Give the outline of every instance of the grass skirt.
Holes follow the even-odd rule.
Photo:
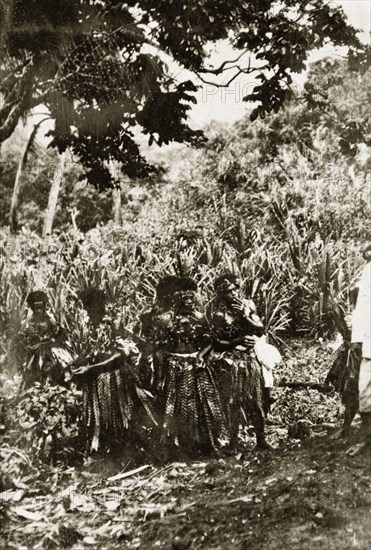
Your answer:
[[[228,436],[226,427],[226,423],[221,402],[211,369],[205,361],[198,358],[196,354],[169,354],[167,359],[164,389],[165,405],[165,411],[163,427],[164,434],[182,445],[193,445],[210,447],[214,449],[218,447],[218,440],[226,440]]]
[[[263,417],[266,415],[269,405],[264,387],[264,381],[261,366],[255,356],[255,354],[240,350],[234,350],[229,352],[215,353],[212,362],[214,375],[217,382],[223,405],[223,409],[228,422],[228,428],[232,440],[237,436],[240,424],[245,425],[250,423],[254,415],[258,414]]]
[[[348,342],[344,342],[334,353],[331,359],[331,366],[326,378],[325,384],[331,384],[340,395],[343,403],[346,404],[350,400],[354,400],[358,401],[358,388],[359,372],[361,360],[361,353],[351,348]]]
[[[143,411],[155,423],[151,402],[152,395],[142,388],[139,378],[130,362],[122,358],[120,366],[108,371],[83,377],[82,381],[83,405],[83,417],[88,436],[91,441],[91,449],[96,451],[101,444],[102,437],[108,439],[111,435],[120,438],[126,434],[129,428],[141,424],[143,419]]]

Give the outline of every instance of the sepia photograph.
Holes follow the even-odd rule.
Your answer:
[[[371,550],[371,0],[0,0],[0,549],[9,550]]]

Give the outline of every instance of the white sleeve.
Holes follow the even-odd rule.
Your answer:
[[[356,307],[355,308],[352,317],[352,342],[355,343],[359,342],[363,344],[365,348],[363,353],[367,353],[367,357],[370,353],[369,349],[371,341],[371,263],[369,262],[365,267],[359,282],[359,290]]]

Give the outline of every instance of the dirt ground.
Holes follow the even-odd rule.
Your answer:
[[[347,550],[353,548],[364,550],[371,548],[371,453],[350,458],[344,451],[356,440],[359,422],[354,423],[350,440],[332,440],[331,435],[339,418],[337,398],[309,390],[294,391],[277,388],[274,393],[275,400],[267,437],[277,448],[271,452],[258,452],[253,449],[253,438],[245,437],[238,452],[232,456],[222,452],[219,457],[201,457],[186,461],[179,455],[175,461],[155,465],[145,461],[139,465],[104,456],[87,460],[83,467],[48,466],[15,479],[13,489],[2,492],[0,548],[20,550],[66,548],[76,550],[92,548],[102,549],[156,549],[183,550],[188,549],[237,550],[250,549],[280,550]],[[319,343],[303,350],[302,345],[294,342],[286,354],[280,375],[292,378],[293,367],[296,376],[322,380],[330,350]],[[308,427],[301,440],[288,438],[288,424],[303,420]]]
[[[365,459],[350,460],[342,454],[343,446],[321,439],[284,449],[269,456],[257,455],[209,463],[192,481],[172,490],[179,506],[186,509],[172,516],[165,516],[143,525],[140,548],[178,548],[243,549],[247,548],[284,549],[316,549],[324,548],[336,550],[354,548],[371,548],[371,525],[370,521],[371,501],[370,455],[366,466]]]
[[[40,479],[18,503],[7,503],[4,508],[2,547],[12,549],[63,548],[83,549],[87,548],[168,549],[243,549],[338,550],[354,548],[368,550],[371,546],[371,454],[350,458],[344,452],[348,443],[330,440],[326,434],[290,443],[271,453],[254,452],[200,462],[172,462],[163,467],[142,466],[141,471],[120,479],[92,472],[99,467],[93,462],[82,472],[72,468],[68,470],[55,469],[51,487]],[[105,471],[114,466],[106,461]]]

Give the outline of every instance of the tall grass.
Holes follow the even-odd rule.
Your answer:
[[[129,328],[135,324],[141,311],[153,303],[158,279],[167,274],[191,275],[198,281],[201,306],[206,310],[212,299],[214,279],[221,273],[231,271],[240,276],[245,290],[256,302],[267,329],[276,338],[286,334],[325,335],[334,330],[331,307],[334,301],[347,308],[350,287],[362,260],[359,251],[370,236],[370,228],[367,219],[368,199],[367,182],[356,184],[344,178],[337,179],[287,182],[284,187],[272,182],[265,193],[248,191],[227,193],[212,181],[170,184],[154,190],[152,199],[146,202],[136,217],[119,228],[111,223],[94,229],[84,235],[73,230],[44,242],[32,232],[23,231],[13,242],[5,231],[0,237],[3,242],[0,269],[2,282],[0,292],[1,354],[8,353],[9,343],[16,338],[25,309],[25,299],[29,291],[35,287],[47,289],[50,307],[59,322],[65,326],[75,344],[84,339],[80,295],[88,286],[97,286],[105,291],[111,304],[112,315],[118,315]],[[129,215],[124,206],[124,219],[129,220]]]

